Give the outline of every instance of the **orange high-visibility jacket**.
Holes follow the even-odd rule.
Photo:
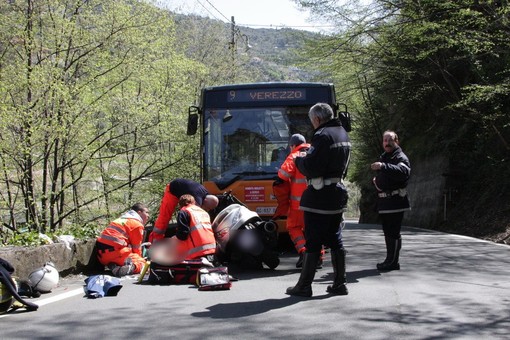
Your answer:
[[[195,259],[205,255],[214,254],[216,251],[216,243],[213,230],[211,224],[209,214],[201,208],[195,205],[189,205],[180,209],[189,213],[191,219],[190,228],[190,232],[186,240],[180,240],[178,248],[179,254],[183,254],[185,260]]]
[[[125,247],[131,248],[131,252],[141,255],[141,246],[143,239],[144,226],[142,218],[134,210],[130,210],[117,219],[111,222],[107,228],[102,231],[102,233],[98,236],[97,241],[112,246],[116,249],[127,248]]]
[[[278,177],[283,180],[290,183],[290,191],[289,196],[290,204],[290,208],[298,210],[299,208],[301,197],[304,191],[307,187],[306,177],[299,171],[294,162],[294,159],[298,156],[300,152],[306,151],[306,149],[310,148],[310,144],[304,143],[293,148],[293,149],[284,162],[280,168],[278,172]]]

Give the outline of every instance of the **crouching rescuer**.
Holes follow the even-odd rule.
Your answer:
[[[214,261],[214,255],[216,252],[216,242],[213,231],[211,226],[210,217],[207,211],[196,205],[195,199],[192,195],[186,194],[179,197],[179,204],[180,210],[177,216],[177,229],[175,237],[179,240],[176,251],[180,260],[186,260],[197,259],[201,257],[207,257],[210,261]]]
[[[136,203],[125,213],[120,217],[109,224],[98,237],[96,241],[97,256],[100,263],[108,267],[116,277],[140,273],[146,261],[142,256],[141,245],[143,241],[144,226],[150,216],[147,207],[141,203]]]
[[[309,111],[309,117],[314,129],[314,134],[311,141],[311,147],[304,155],[295,158],[295,164],[308,181],[308,185],[302,196],[300,203],[300,209],[304,211],[306,250],[300,276],[296,285],[287,289],[286,293],[291,295],[308,297],[312,296],[312,284],[323,245],[330,248],[334,275],[334,283],[326,288],[329,293],[339,295],[347,295],[345,261],[345,254],[341,232],[341,224],[343,217],[343,212],[347,203],[347,192],[341,181],[346,173],[349,160],[351,144],[347,132],[339,120],[334,118],[333,111],[329,105],[324,103],[316,103]]]

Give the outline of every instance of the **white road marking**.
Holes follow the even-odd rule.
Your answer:
[[[79,288],[62,294],[57,295],[52,297],[39,300],[31,301],[32,302],[40,307],[51,303],[56,302],[81,294],[85,294],[83,288]],[[14,314],[2,314],[4,315],[0,315],[0,319],[8,316]]]
[[[33,302],[39,306],[41,306],[63,300],[67,298],[81,294],[85,295],[84,288],[80,288],[61,294],[48,298],[36,301]]]

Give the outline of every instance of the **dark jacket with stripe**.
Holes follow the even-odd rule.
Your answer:
[[[410,177],[411,167],[409,160],[400,147],[398,147],[390,153],[383,153],[378,161],[383,163],[381,169],[377,171],[374,181],[377,191],[378,196],[377,201],[377,208],[379,213],[389,213],[400,212],[410,210],[410,205],[406,188]]]
[[[337,119],[333,119],[318,127],[315,131],[311,141],[311,147],[307,152],[305,157],[297,157],[295,161],[297,168],[309,179],[321,177],[325,179],[330,178],[335,178],[342,179],[346,172],[349,161],[351,144],[348,134]],[[347,201],[347,191],[341,182],[336,182],[329,185],[325,185],[322,189],[318,190],[309,184],[301,197],[300,209],[309,212],[324,214],[338,214],[344,212]]]

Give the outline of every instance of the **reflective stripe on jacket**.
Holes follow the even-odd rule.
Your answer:
[[[409,200],[406,189],[411,173],[411,165],[408,158],[399,146],[389,153],[383,153],[378,160],[383,164],[374,177],[373,183],[377,190],[378,195],[377,202],[377,209],[380,214],[388,213],[393,213],[407,211],[411,209]]]
[[[125,247],[131,248],[132,252],[141,255],[141,244],[143,240],[143,234],[144,228],[141,217],[135,211],[130,210],[117,219],[111,222],[108,227],[104,229],[98,237],[97,241],[115,248],[116,249],[127,248]]]
[[[311,141],[311,146],[305,157],[297,157],[295,161],[296,165],[301,172],[309,179],[317,178],[321,177],[325,179],[338,178],[343,178],[346,173],[350,157],[350,148],[351,144],[348,134],[337,119],[332,119],[318,127],[315,131]],[[346,202],[346,191],[344,186],[340,183],[333,183],[330,185],[325,185],[321,190],[316,190],[313,186],[309,186],[303,193],[300,204],[300,209],[309,212],[321,214],[339,214],[344,211]]]
[[[216,251],[216,243],[213,230],[211,224],[209,214],[201,208],[195,205],[189,205],[180,209],[186,211],[189,215],[191,219],[189,227],[190,229],[187,240],[179,240],[178,252],[185,255],[185,260],[195,259],[205,255],[214,254]]]
[[[290,192],[289,196],[291,209],[299,209],[301,197],[304,191],[307,187],[306,177],[299,171],[295,164],[294,159],[301,153],[299,152],[304,152],[310,148],[310,144],[304,143],[293,148],[292,152],[288,155],[286,159],[280,168],[278,172],[278,177],[281,179],[290,183]]]

